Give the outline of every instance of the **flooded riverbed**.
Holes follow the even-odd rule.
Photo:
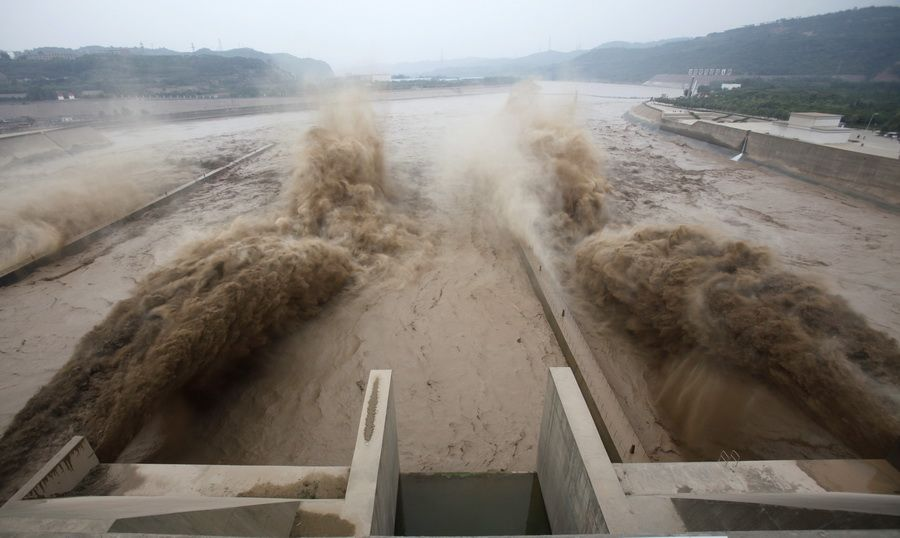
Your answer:
[[[171,400],[123,457],[165,462],[344,465],[349,463],[366,373],[373,368],[394,368],[401,466],[404,471],[533,471],[547,367],[565,364],[517,256],[515,238],[499,224],[492,200],[484,197],[478,176],[448,164],[467,155],[454,153],[461,137],[474,136],[505,106],[507,95],[495,93],[374,103],[374,112],[384,139],[385,172],[398,210],[416,224],[421,242],[388,264],[378,279],[351,286],[328,303],[318,316],[254,353],[251,361],[217,390]],[[275,150],[122,227],[84,249],[0,290],[0,345],[4,387],[0,409],[5,429],[14,414],[69,358],[77,341],[147,274],[171,261],[186,242],[223,227],[235,217],[258,215],[274,205],[295,167],[303,133],[318,120],[312,111],[122,129],[105,133],[114,145],[96,152],[1,173],[0,186],[7,192],[85,174],[96,167],[126,167],[121,177],[154,191],[202,173],[204,162],[274,141]],[[603,157],[603,171],[611,188],[606,204],[613,225],[688,223],[712,227],[733,238],[750,240],[772,247],[780,262],[843,296],[877,328],[895,337],[900,333],[899,218],[864,203],[746,163],[734,163],[719,149],[626,123],[622,115],[639,100],[666,91],[652,88],[596,84],[544,83],[547,102],[575,106],[575,117]],[[649,365],[652,353],[609,324],[566,281],[578,319],[648,452],[656,459],[705,458],[723,445],[680,427],[683,415],[671,409],[672,391]],[[785,420],[762,421],[772,433],[749,453],[767,457],[845,455],[848,449],[782,403]]]

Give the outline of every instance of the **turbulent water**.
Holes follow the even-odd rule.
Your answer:
[[[5,192],[0,202],[0,270],[57,250],[74,236],[121,217],[151,198],[134,182],[122,178],[114,171],[77,177],[67,177],[44,183],[38,189],[31,185],[18,187]]]
[[[554,261],[574,297],[590,305],[590,315],[578,318],[587,331],[607,326],[646,357],[607,373],[627,408],[650,452],[669,449],[659,423],[680,435],[686,453],[723,420],[709,420],[702,408],[741,407],[744,393],[728,389],[751,380],[784,397],[861,454],[883,456],[897,433],[897,345],[828,288],[796,270],[800,261],[850,280],[859,288],[851,304],[879,314],[867,277],[884,273],[880,285],[890,288],[892,264],[879,259],[873,270],[841,267],[837,258],[861,258],[858,244],[834,252],[833,235],[810,247],[820,227],[834,226],[846,236],[850,227],[795,208],[805,199],[829,214],[857,211],[785,178],[763,174],[627,127],[618,119],[629,104],[569,93],[552,104],[532,86],[516,89],[509,98],[419,100],[396,106],[407,114],[380,113],[396,142],[388,150],[372,110],[345,99],[325,111],[300,144],[294,173],[280,182],[281,196],[255,216],[217,227],[142,278],[128,295],[90,321],[69,360],[16,417],[0,442],[0,472],[8,492],[73,434],[85,434],[105,461],[111,461],[165,402],[210,387],[221,398],[188,424],[190,446],[169,447],[178,462],[347,464],[337,456],[352,450],[352,429],[361,396],[355,389],[370,368],[395,367],[402,465],[415,470],[530,470],[533,463],[546,367],[564,364],[516,257],[513,236]],[[42,280],[1,292],[10,307],[6,332],[26,332],[53,316],[33,305],[36,297],[62,296],[61,316],[77,317],[74,309],[97,294],[64,276],[55,289]],[[125,279],[159,254],[150,229],[148,240],[136,247],[125,243],[84,271],[84,280]],[[717,198],[712,182],[753,193],[765,182],[791,205],[778,219],[738,205],[739,195]],[[379,286],[387,268],[435,240],[432,258],[401,283]],[[220,376],[246,362],[272,362],[243,388],[221,391]],[[391,166],[417,204],[414,216],[397,208]],[[37,337],[2,334],[15,360]],[[793,268],[785,268],[765,245],[804,254]],[[859,210],[852,219],[867,230],[895,224]],[[778,225],[775,235],[758,234],[756,243],[735,237],[736,223],[755,232]],[[229,190],[212,187],[206,203],[230,204]],[[175,235],[193,216],[169,217]],[[642,387],[651,387],[649,411],[640,407]],[[440,122],[455,114],[467,120],[450,129]],[[734,446],[738,434],[725,428],[723,447]],[[258,203],[248,184],[242,208]],[[785,444],[806,443],[801,427]],[[696,215],[710,208],[719,216],[703,215],[704,226],[697,226]],[[892,254],[888,237],[874,252]],[[808,263],[817,256],[835,265]],[[827,446],[824,455],[845,455]],[[780,423],[781,416],[759,420]]]
[[[900,432],[900,402],[895,389],[900,381],[900,349],[895,341],[873,328],[841,298],[829,293],[813,282],[778,268],[768,248],[722,239],[700,228],[683,227],[645,228],[630,234],[597,234],[580,245],[577,252],[577,276],[593,300],[611,314],[622,316],[622,325],[639,340],[656,348],[663,357],[692,356],[760,379],[776,387],[808,411],[817,421],[866,457],[882,457],[891,450]]]
[[[900,381],[900,349],[896,341],[872,327],[841,298],[829,293],[812,281],[779,268],[768,248],[739,241],[730,241],[698,227],[677,226],[644,228],[630,235],[604,230],[606,180],[600,175],[600,161],[585,131],[574,123],[570,111],[541,111],[540,96],[531,86],[513,92],[504,112],[517,118],[518,137],[536,163],[536,182],[519,187],[534,190],[540,216],[554,223],[529,239],[540,249],[555,251],[564,274],[574,261],[576,278],[589,299],[602,309],[606,318],[623,317],[620,327],[664,357],[699,359],[769,383],[804,408],[816,421],[864,457],[882,457],[891,451],[900,434],[900,401],[896,389]]]
[[[411,234],[401,223],[393,222],[386,205],[382,142],[370,110],[346,97],[335,109],[324,112],[320,126],[309,131],[304,142],[299,165],[283,203],[269,215],[234,221],[227,230],[187,247],[173,262],[149,275],[138,286],[131,297],[118,303],[105,319],[81,339],[70,360],[19,414],[0,441],[0,476],[7,477],[6,488],[77,433],[86,436],[102,461],[114,459],[143,425],[145,420],[168,398],[194,386],[209,385],[232,364],[262,346],[291,323],[314,315],[357,272],[373,266],[378,258],[396,251]]]

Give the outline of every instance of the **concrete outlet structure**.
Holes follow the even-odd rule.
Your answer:
[[[381,536],[394,534],[400,472],[391,370],[371,371],[357,429],[355,450],[349,467],[243,466],[100,463],[85,438],[74,437],[0,509],[0,534],[22,536]],[[600,535],[671,535],[685,532],[735,536],[899,536],[900,526],[900,473],[884,460],[850,460],[664,463],[613,462],[613,443],[601,436],[572,368],[550,368],[540,431],[536,470],[550,526],[555,534]]]
[[[350,467],[241,466],[100,463],[85,438],[75,437],[65,446],[0,509],[0,532],[33,535],[133,533],[171,535],[257,536],[360,536],[393,534],[399,474],[396,426],[390,370],[375,370],[370,373]]]

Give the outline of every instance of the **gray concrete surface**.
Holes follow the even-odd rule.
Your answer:
[[[399,457],[397,445],[396,420],[394,409],[390,370],[374,370],[370,373],[364,401],[342,515],[355,525],[355,535],[392,535],[394,531],[399,474]]]
[[[636,532],[640,528],[620,486],[616,473],[570,368],[550,368],[539,444],[537,471],[550,524],[555,534],[619,532]]]
[[[100,464],[85,438],[75,437],[0,510],[0,533],[97,534],[108,532],[259,536],[330,536],[393,535],[399,475],[396,423],[390,370],[373,370],[370,375],[361,414],[353,459],[351,467],[242,466],[142,464]]]
[[[77,489],[77,495],[134,496],[160,496],[171,495],[180,496],[233,497],[281,497],[323,499],[342,499],[346,489],[349,467],[233,465],[98,464]]]
[[[195,534],[233,534],[243,536],[287,536],[299,504],[297,500],[242,498],[188,498],[169,496],[165,497],[78,497],[21,501],[0,511],[0,532],[35,531],[50,533],[89,532],[145,532]]]
[[[787,460],[781,461],[701,462],[614,464],[624,492],[630,496],[653,495],[751,493],[814,493],[835,492],[858,493],[893,493],[900,490],[900,473],[884,460],[808,460],[802,461]]]
[[[27,482],[7,501],[4,506],[25,499],[49,497],[67,492],[77,485],[90,471],[98,465],[99,461],[92,448],[85,438],[81,436],[75,436],[65,445]]]

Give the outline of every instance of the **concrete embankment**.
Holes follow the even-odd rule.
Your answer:
[[[110,143],[106,137],[92,127],[77,127],[69,129],[57,129],[0,137],[0,168],[14,164],[52,158],[88,149],[105,146]]]
[[[672,115],[643,103],[631,109],[627,116],[630,120],[653,124],[661,129],[690,137],[737,151],[744,149],[743,159],[771,167],[797,178],[825,186],[839,192],[845,193],[895,211],[900,211],[900,159],[872,155],[745,130],[734,124],[720,124],[704,120],[688,121],[673,119]]]

